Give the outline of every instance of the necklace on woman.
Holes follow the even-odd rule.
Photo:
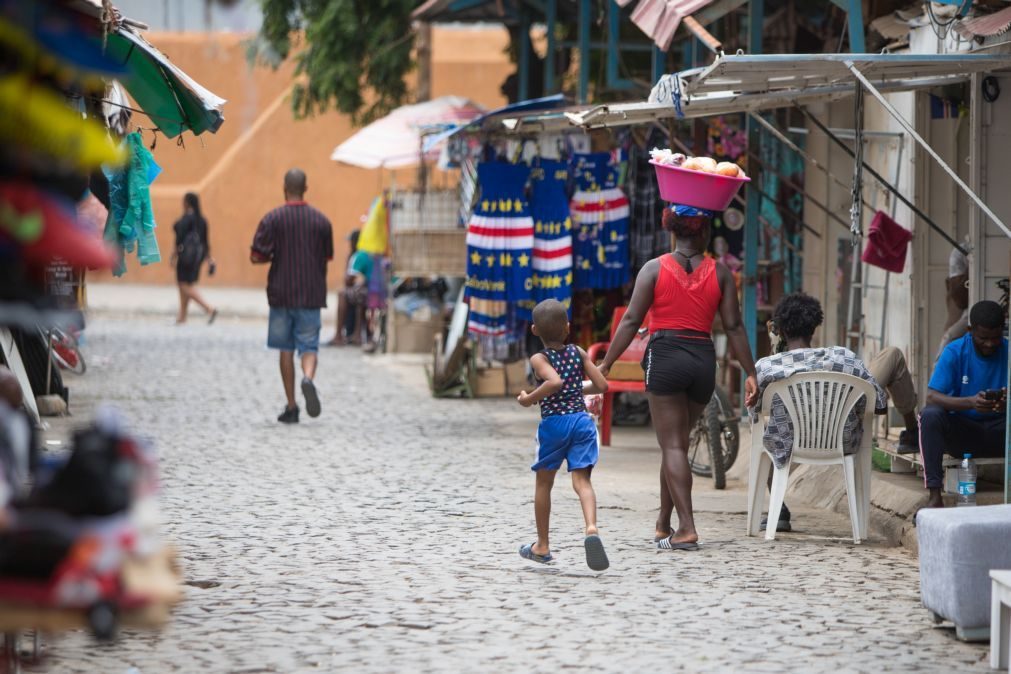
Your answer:
[[[687,263],[686,272],[691,273],[693,272],[692,257],[699,255],[700,253],[696,251],[689,249],[690,255],[687,254],[683,251],[677,248],[676,247],[674,253],[684,258]]]

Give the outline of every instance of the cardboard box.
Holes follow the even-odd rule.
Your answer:
[[[492,366],[486,368],[480,369],[475,373],[472,387],[474,392],[475,397],[481,398],[492,397],[502,397],[506,395],[506,386],[505,369],[501,366]]]
[[[644,381],[645,374],[639,362],[618,360],[614,363],[608,375],[609,379],[617,381]]]
[[[392,353],[429,353],[433,351],[436,335],[443,333],[444,323],[443,317],[435,317],[431,320],[425,321],[416,321],[401,313],[391,312],[394,322],[389,346]]]
[[[505,375],[506,389],[506,394],[510,396],[516,396],[522,391],[526,389],[529,393],[533,386],[528,382],[527,375],[527,359],[522,359],[504,366]]]

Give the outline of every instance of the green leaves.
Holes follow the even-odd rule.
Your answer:
[[[410,16],[415,4],[412,0],[262,0],[263,22],[258,39],[250,46],[250,56],[275,68],[290,55],[296,60],[296,82],[293,93],[293,109],[296,117],[304,117],[328,111],[331,107],[351,116],[354,124],[365,124],[387,113],[404,102],[408,93],[405,77],[413,67],[414,36]]]

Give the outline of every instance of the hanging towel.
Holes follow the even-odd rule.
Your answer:
[[[900,225],[882,211],[877,211],[868,232],[866,245],[862,255],[862,262],[882,268],[893,273],[901,273],[904,269],[908,244],[912,237],[912,233]]]
[[[628,231],[629,227],[629,202],[625,194],[617,185],[617,171],[611,160],[611,153],[574,154],[570,164],[577,188],[569,205],[573,227],[574,289],[617,289],[628,282],[630,276]]]

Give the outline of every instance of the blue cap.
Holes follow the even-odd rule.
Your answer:
[[[964,453],[966,454],[963,454],[963,458],[965,458],[967,459],[972,457],[972,455],[968,453]]]
[[[716,212],[708,210],[686,205],[671,204],[671,209],[677,217],[700,217],[713,218]]]

